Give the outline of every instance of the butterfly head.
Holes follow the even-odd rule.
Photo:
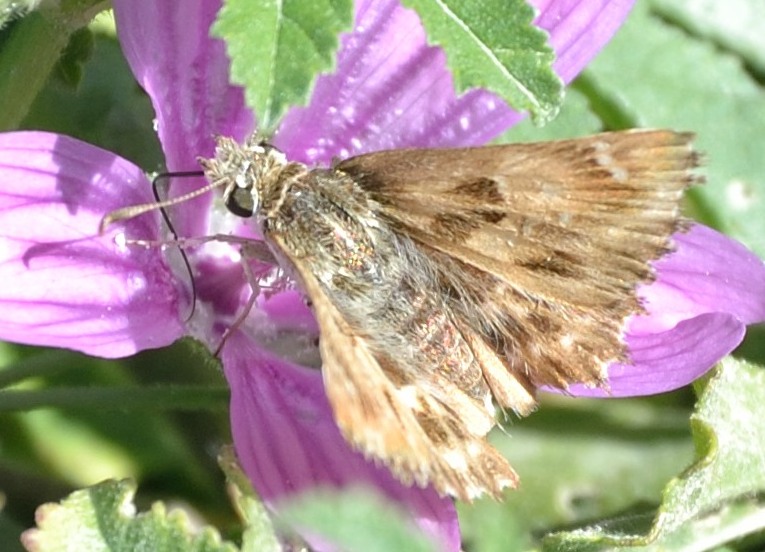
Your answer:
[[[218,137],[214,158],[201,158],[199,161],[210,184],[215,186],[219,185],[223,187],[223,201],[229,211],[235,215],[242,217],[250,217],[257,213],[260,208],[264,189],[276,179],[287,164],[286,156],[278,149],[264,142],[251,139],[242,144],[225,137]]]

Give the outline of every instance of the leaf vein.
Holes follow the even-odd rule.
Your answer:
[[[515,83],[518,88],[530,101],[536,108],[541,106],[529,89],[507,69],[501,61],[484,42],[480,37],[474,33],[471,29],[457,14],[452,11],[446,3],[441,0],[434,0],[441,8],[447,16],[451,18],[465,33],[469,37],[473,40],[482,52],[499,68],[500,72],[510,80]]]

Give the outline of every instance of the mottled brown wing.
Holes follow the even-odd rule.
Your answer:
[[[327,394],[337,422],[347,440],[367,456],[388,466],[403,483],[423,485],[430,483],[441,493],[469,500],[486,493],[499,497],[503,488],[517,486],[517,476],[507,461],[483,437],[494,424],[493,413],[480,409],[457,387],[442,377],[430,375],[427,381],[417,381],[417,375],[384,363],[393,361],[376,358],[363,337],[358,335],[327,297],[313,274],[299,260],[292,259],[303,289],[311,301],[321,330],[322,371]]]
[[[551,385],[563,388],[576,381],[594,385],[605,383],[605,368],[611,361],[628,361],[623,336],[626,317],[641,310],[636,292],[638,285],[653,279],[651,262],[672,249],[670,235],[682,227],[679,206],[684,188],[699,180],[692,172],[698,161],[690,146],[692,135],[667,131],[628,131],[563,141],[466,149],[389,151],[359,156],[340,163],[335,168],[348,174],[366,190],[379,205],[379,216],[391,223],[392,227],[414,239],[426,254],[445,267],[444,289],[452,299],[453,310],[484,340],[518,380],[527,379],[532,386]],[[502,389],[492,389],[502,404]]]

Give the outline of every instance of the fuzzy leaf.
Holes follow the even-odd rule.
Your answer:
[[[435,552],[433,544],[408,524],[406,516],[367,491],[359,490],[348,490],[340,494],[327,491],[317,491],[302,495],[280,512],[280,519],[293,527],[300,527],[303,531],[307,530],[337,545],[343,550],[362,550],[366,552],[384,552],[394,550],[404,552]]]
[[[552,68],[555,53],[547,43],[547,35],[532,24],[535,12],[524,0],[494,0],[479,2],[467,2],[460,0],[404,0],[403,4],[417,11],[427,32],[430,43],[442,47],[446,53],[448,66],[452,71],[457,92],[463,92],[472,88],[486,88],[501,96],[510,105],[517,110],[530,112],[534,121],[540,124],[548,121],[556,115],[563,98],[563,84]]]
[[[765,371],[761,368],[729,358],[723,361],[717,371],[707,383],[690,422],[698,455],[695,464],[671,482],[665,489],[662,503],[652,525],[648,516],[621,518],[576,531],[556,534],[545,539],[543,550],[576,552],[610,550],[670,551],[675,550],[709,550],[740,538],[765,530],[765,457],[762,453],[762,445],[765,441],[765,401],[762,396],[765,385]]]
[[[509,460],[521,477],[520,488],[505,493],[502,504],[485,497],[471,504],[458,503],[463,541],[470,550],[476,552],[506,552],[510,550],[537,550],[542,531],[565,527],[575,527],[629,512],[640,513],[658,503],[668,480],[691,463],[695,456],[688,426],[689,411],[664,401],[659,397],[623,399],[613,401],[541,395],[540,410],[528,418],[508,421],[506,432],[494,431],[491,441]],[[651,522],[650,516],[643,528],[647,532]]]
[[[200,531],[193,527],[186,513],[180,510],[167,511],[163,503],[155,501],[150,511],[136,514],[134,505],[135,483],[126,480],[120,481],[110,480],[88,488],[75,491],[59,503],[40,506],[36,512],[37,527],[24,533],[22,540],[29,552],[72,552],[86,550],[90,552],[133,552],[137,550],[155,550],[165,552],[236,552],[237,548],[230,543],[222,542],[218,533],[214,529],[206,528]]]
[[[267,134],[272,132],[287,109],[294,105],[304,105],[312,90],[316,77],[322,72],[329,72],[334,66],[334,55],[339,46],[338,35],[341,31],[349,29],[353,19],[353,3],[349,0],[319,0],[308,2],[297,0],[285,0],[278,2],[271,0],[227,0],[224,5],[212,30],[213,34],[226,40],[228,54],[232,61],[231,77],[234,82],[245,87],[247,104],[254,110],[262,133]]]
[[[746,63],[751,65],[762,76],[765,72],[765,34],[762,30],[762,24],[765,19],[765,3],[748,0],[729,0],[725,1],[695,0],[651,0],[651,5],[661,16],[696,35],[713,40],[741,56]]]
[[[230,495],[233,501],[235,509],[244,522],[245,528],[242,537],[242,552],[281,552],[282,548],[274,530],[270,517],[263,504],[256,494],[249,480],[240,467],[233,447],[229,446],[222,449],[218,461],[221,468],[225,473]]]

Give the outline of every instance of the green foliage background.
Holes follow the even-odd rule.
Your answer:
[[[513,422],[492,437],[522,476],[522,487],[499,504],[487,500],[460,506],[465,551],[649,549],[660,550],[760,550],[765,548],[764,460],[765,389],[762,366],[765,359],[765,331],[755,327],[737,354],[754,364],[729,362],[708,387],[699,406],[691,388],[652,398],[600,401],[548,396],[537,414]],[[6,551],[22,550],[18,534],[35,524],[34,511],[42,503],[62,500],[70,491],[108,479],[133,478],[139,485],[134,499],[129,485],[112,487],[110,496],[134,502],[141,512],[158,499],[181,507],[189,518],[215,525],[224,536],[238,543],[243,530],[234,508],[250,512],[244,549],[262,549],[252,534],[272,530],[243,498],[232,508],[216,458],[219,446],[228,441],[226,385],[215,362],[193,343],[181,342],[167,350],[146,352],[117,363],[67,353],[5,344],[0,349],[0,451],[0,542]],[[765,4],[743,0],[639,0],[626,25],[568,91],[560,116],[543,129],[526,122],[503,135],[502,141],[549,139],[636,126],[667,127],[697,132],[699,149],[706,151],[708,184],[690,193],[688,208],[697,218],[737,238],[765,258]],[[125,65],[108,17],[101,16],[87,31],[74,34],[67,51],[19,127],[63,132],[121,154],[149,171],[160,169],[162,160],[152,122],[152,108]],[[333,524],[342,519],[376,545],[395,544],[364,528],[379,521],[374,504],[356,509],[333,502]],[[0,90],[11,89],[3,69],[3,48],[25,19],[8,22],[0,37]],[[329,523],[308,503],[291,518],[305,525]],[[7,113],[0,120],[6,130],[18,126]],[[164,524],[164,512],[152,511],[151,523]],[[220,549],[211,536],[209,550]],[[663,524],[653,525],[657,511]],[[165,524],[175,532],[177,521]]]

